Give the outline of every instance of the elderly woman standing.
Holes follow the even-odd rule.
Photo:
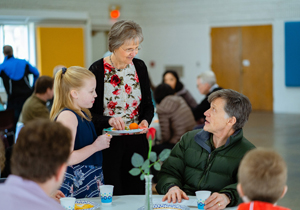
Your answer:
[[[101,134],[103,129],[111,126],[118,130],[124,130],[126,125],[134,122],[144,128],[142,132],[134,135],[126,135],[114,136],[111,141],[110,148],[103,152],[103,171],[105,179],[105,184],[110,184],[114,185],[114,195],[139,194],[144,194],[144,184],[138,176],[133,176],[129,174],[129,170],[132,169],[131,158],[134,153],[138,153],[147,159],[148,147],[148,142],[145,135],[153,117],[154,111],[151,95],[147,68],[144,62],[133,57],[138,53],[140,44],[143,40],[143,36],[141,27],[133,21],[122,20],[116,22],[112,27],[109,33],[109,49],[112,54],[93,63],[89,69],[95,74],[97,82],[96,92],[98,96],[95,100],[94,106],[91,109],[94,124],[98,135]]]

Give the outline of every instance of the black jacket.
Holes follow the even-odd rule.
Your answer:
[[[206,95],[206,97],[202,100],[200,104],[199,104],[194,108],[192,109],[194,117],[196,121],[200,120],[201,118],[205,119],[204,112],[210,108],[210,103],[208,102],[208,98],[210,94],[214,92],[223,89],[220,87],[213,89],[213,91]]]

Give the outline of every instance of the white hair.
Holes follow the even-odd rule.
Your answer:
[[[200,81],[203,83],[207,83],[211,85],[212,87],[215,83],[216,85],[216,78],[214,72],[209,70],[210,71],[206,71],[200,74],[200,76],[199,74],[197,78],[202,80]]]

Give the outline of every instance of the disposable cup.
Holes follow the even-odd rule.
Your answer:
[[[108,205],[112,204],[113,190],[114,186],[112,185],[101,185],[100,188],[101,201],[103,205]]]
[[[206,199],[210,196],[211,192],[212,191],[196,191],[195,194],[196,192],[197,201],[198,209],[204,209],[205,204],[204,203]]]
[[[70,210],[74,210],[75,206],[75,204],[76,198],[70,197],[63,197],[65,198],[60,198],[60,203],[65,209]]]

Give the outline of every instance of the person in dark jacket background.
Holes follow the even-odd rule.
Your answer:
[[[197,77],[197,87],[199,91],[202,95],[205,95],[205,97],[196,107],[192,109],[194,117],[198,125],[197,128],[203,128],[205,120],[204,112],[210,108],[210,104],[208,101],[208,96],[212,93],[218,90],[219,90],[223,89],[216,83],[216,78],[214,72],[210,71],[206,71],[202,73]]]
[[[171,88],[175,90],[177,96],[181,96],[186,102],[191,109],[197,106],[197,103],[193,97],[190,93],[184,86],[179,79],[179,77],[176,71],[172,70],[166,70],[163,75],[163,79],[162,83],[165,83],[171,86]]]
[[[212,195],[205,202],[205,209],[223,209],[229,206],[234,206],[241,202],[236,188],[237,184],[237,173],[240,162],[246,152],[256,147],[244,137],[242,128],[247,121],[252,108],[249,99],[245,96],[235,91],[228,89],[222,89],[211,94],[208,98],[211,107],[205,113],[206,119],[204,129],[195,130],[184,134],[181,140],[173,149],[169,157],[164,163],[161,170],[158,175],[158,184],[155,186],[159,194],[165,194],[163,201],[168,200],[168,202],[181,202],[182,199],[189,199],[187,195],[194,195],[197,190],[207,190],[212,191]]]

